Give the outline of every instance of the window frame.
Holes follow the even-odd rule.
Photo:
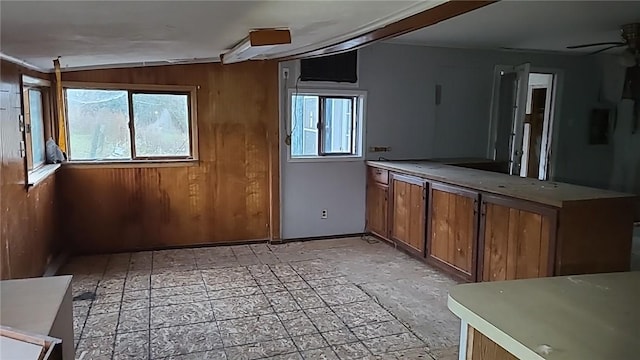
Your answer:
[[[67,129],[68,165],[105,165],[116,164],[171,164],[196,162],[200,159],[198,151],[197,92],[198,86],[178,85],[125,84],[117,83],[109,83],[62,81],[64,97],[65,125]],[[88,90],[114,90],[127,92],[129,123],[129,130],[131,153],[131,159],[113,159],[75,160],[71,159],[72,150],[66,91],[67,89]],[[186,156],[137,156],[135,141],[135,125],[133,99],[133,94],[153,94],[186,95],[188,104],[190,155]]]
[[[285,136],[293,136],[292,132],[293,126],[292,105],[294,96],[316,96],[319,98],[318,105],[318,117],[317,128],[318,132],[317,155],[293,156],[292,151],[293,149],[291,145],[287,145],[287,162],[322,162],[345,161],[358,161],[364,159],[365,139],[366,99],[367,95],[367,91],[346,89],[290,88],[287,93],[286,110],[287,117],[286,130]],[[348,153],[333,153],[324,151],[324,123],[325,116],[324,111],[325,99],[348,99],[353,100],[353,104],[352,139],[351,144],[352,152]]]
[[[21,125],[24,138],[24,154],[27,173],[32,173],[37,171],[46,165],[46,141],[49,137],[53,137],[53,116],[51,82],[47,80],[33,77],[26,75],[22,75],[21,84],[22,94],[22,123]],[[33,156],[33,148],[32,123],[30,107],[31,100],[29,94],[30,90],[36,90],[40,92],[42,105],[43,150],[45,153],[45,158],[43,162],[35,164]]]
[[[334,96],[336,95],[328,96],[324,95],[319,97],[319,101],[318,138],[318,156],[351,156],[357,154],[356,144],[357,138],[355,135],[357,129],[359,113],[357,110],[359,100],[357,96]],[[326,114],[325,112],[327,99],[343,99],[350,100],[352,109],[351,132],[350,151],[341,153],[335,152],[326,152],[325,135]]]

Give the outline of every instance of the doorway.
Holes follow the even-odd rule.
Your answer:
[[[489,140],[488,157],[504,164],[504,172],[517,176],[535,178],[542,180],[548,180],[550,171],[551,145],[557,76],[552,72],[530,72],[530,64],[523,64],[518,66],[497,66],[495,71]]]
[[[546,165],[548,162],[548,145],[549,141],[544,136],[549,133],[551,114],[551,98],[554,74],[538,73],[530,73],[529,76],[526,111],[523,127],[522,159],[519,176],[546,180]]]

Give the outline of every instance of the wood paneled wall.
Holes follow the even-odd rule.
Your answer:
[[[0,64],[1,81],[0,88],[0,154],[1,158],[0,169],[0,278],[5,279],[41,276],[50,258],[59,252],[59,245],[56,241],[56,182],[55,175],[27,191],[25,186],[26,170],[24,159],[20,156],[19,147],[23,136],[19,128],[18,117],[21,113],[21,80],[22,73],[48,79],[48,75],[34,72],[2,60]]]
[[[94,166],[68,167],[61,171],[59,180],[63,207],[64,225],[62,233],[72,252],[81,253],[109,252],[207,244],[228,243],[271,238],[279,240],[280,226],[279,210],[278,101],[278,77],[277,62],[252,61],[233,65],[203,64],[84,71],[63,73],[63,81],[79,81],[136,84],[185,85],[199,86],[197,97],[198,140],[200,162],[189,167],[117,168],[102,168]]]

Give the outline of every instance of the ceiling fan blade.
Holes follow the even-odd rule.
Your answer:
[[[588,47],[598,46],[611,45],[616,45],[620,46],[625,45],[627,44],[624,42],[603,42],[601,43],[596,43],[586,44],[571,46],[567,46],[567,49],[578,49]]]
[[[595,51],[588,54],[586,55],[594,55],[611,49],[621,47],[627,45],[625,44],[618,44],[620,45],[615,45],[611,46]]]

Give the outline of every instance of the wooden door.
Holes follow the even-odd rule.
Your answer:
[[[366,223],[367,231],[386,239],[389,237],[388,230],[388,186],[374,181],[370,179],[367,185],[367,196],[366,201],[367,205],[366,209],[367,213]]]
[[[428,221],[430,222],[427,254],[429,259],[439,266],[456,274],[468,280],[475,280],[476,268],[476,254],[478,235],[478,193],[457,187],[442,184],[432,183],[429,201],[429,214]]]
[[[390,235],[392,239],[409,250],[420,254],[424,254],[425,244],[425,222],[426,182],[422,179],[405,175],[391,174],[392,213]]]
[[[491,281],[521,279],[552,276],[555,253],[556,210],[522,201],[494,196],[483,196],[481,220],[481,258],[480,262],[482,266],[481,277],[482,281]]]

